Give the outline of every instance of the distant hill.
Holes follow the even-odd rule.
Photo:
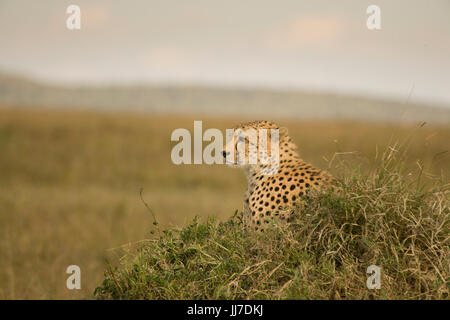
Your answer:
[[[344,119],[378,121],[401,122],[415,122],[424,121],[433,123],[450,124],[450,108],[396,102],[349,96],[298,91],[284,91],[278,90],[212,88],[189,86],[155,87],[149,86],[71,87],[48,85],[24,78],[0,73],[0,106],[28,107],[77,108],[117,109],[134,110],[161,113],[177,113],[215,116],[239,116],[246,118]]]

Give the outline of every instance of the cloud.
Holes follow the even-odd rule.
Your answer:
[[[309,46],[324,47],[324,48],[334,46],[340,39],[344,37],[346,30],[346,25],[344,20],[338,17],[316,16],[300,16],[283,24],[271,28],[264,38],[264,43],[267,48],[275,50],[294,50],[300,48]]]
[[[163,68],[177,68],[181,67],[185,65],[187,61],[186,60],[188,53],[184,50],[179,48],[167,47],[160,46],[162,47],[154,47],[146,54],[144,58],[144,62],[147,66]]]
[[[98,4],[90,4],[88,5],[83,5],[81,8],[82,21],[86,21],[85,25],[92,28],[101,27],[106,25],[110,19],[111,14],[106,6]]]

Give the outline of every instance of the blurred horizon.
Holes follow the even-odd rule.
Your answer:
[[[225,2],[200,0],[183,3],[171,1],[109,1],[99,0],[57,1],[40,1],[38,5],[22,0],[0,0],[0,72],[15,74],[57,86],[191,86],[304,91],[328,94],[346,95],[450,107],[450,8],[450,1],[436,0],[431,3],[423,1],[394,1],[381,0],[376,3],[381,9],[381,30],[367,30],[367,8],[373,2],[350,0],[337,2],[319,1],[304,3],[297,1],[251,0],[244,3],[234,0]],[[72,3],[81,7],[81,30],[71,31],[66,28],[67,8]]]
[[[436,125],[448,125],[450,121],[450,109],[437,105],[412,102],[408,99],[402,101],[314,91],[279,89],[185,85],[134,85],[114,84],[107,86],[75,86],[47,83],[25,77],[0,72],[0,107],[26,108],[75,109],[85,109],[109,111],[123,111],[142,112],[156,114],[237,118],[251,120],[265,118],[276,120],[290,119],[315,121],[332,120],[345,120],[393,123],[428,123]]]

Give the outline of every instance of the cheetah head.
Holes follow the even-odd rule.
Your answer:
[[[287,129],[278,127],[274,122],[264,121],[254,121],[238,125],[232,131],[228,133],[227,142],[222,153],[227,165],[234,167],[242,167],[246,168],[251,167],[255,169],[262,169],[271,172],[275,170],[272,174],[276,173],[278,169],[279,151],[279,146],[280,142],[287,134]]]

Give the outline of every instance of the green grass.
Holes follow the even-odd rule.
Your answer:
[[[342,190],[339,194],[323,194],[313,198],[305,198],[296,209],[297,217],[291,225],[274,223],[267,233],[260,234],[246,230],[242,224],[241,214],[237,212],[231,219],[221,223],[212,217],[203,222],[196,218],[184,227],[160,229],[155,222],[155,237],[127,247],[118,267],[108,266],[103,283],[95,290],[94,296],[99,299],[449,299],[449,246],[450,214],[448,205],[450,188],[441,177],[425,174],[420,166],[414,171],[405,171],[404,160],[405,154],[399,151],[397,146],[392,146],[375,159],[372,169],[363,174],[358,168],[340,162]],[[374,264],[381,267],[381,290],[370,290],[366,287],[367,267]]]

